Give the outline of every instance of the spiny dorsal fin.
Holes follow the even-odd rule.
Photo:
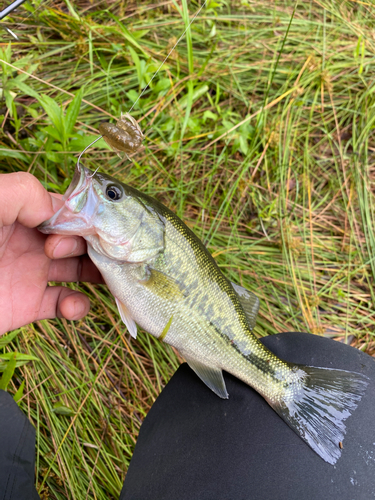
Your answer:
[[[239,298],[240,301],[249,322],[249,326],[252,330],[255,327],[257,314],[259,309],[259,299],[251,292],[241,286],[231,282],[232,285]]]
[[[198,361],[186,358],[185,356],[186,361],[192,369],[205,384],[216,394],[220,397],[227,400],[229,396],[226,387],[222,372],[222,370],[216,367],[211,367],[204,364]]]
[[[131,316],[126,306],[120,300],[115,297],[116,303],[122,320],[128,329],[129,332],[133,338],[137,338],[137,328],[136,324],[134,320]]]

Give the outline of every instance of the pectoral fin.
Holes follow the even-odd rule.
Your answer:
[[[216,394],[220,397],[227,400],[229,396],[226,387],[222,372],[222,370],[216,367],[211,367],[204,364],[195,360],[188,359],[185,355],[185,358],[190,367],[207,386]]]
[[[252,330],[255,327],[257,314],[259,309],[259,300],[253,293],[242,287],[232,282],[233,287],[238,296],[245,313],[248,320],[249,326]]]
[[[133,338],[137,338],[137,328],[136,324],[134,320],[131,316],[126,306],[120,300],[115,297],[116,303],[122,320],[128,329],[129,332]]]
[[[155,269],[150,266],[147,266],[147,273],[148,277],[146,280],[142,280],[142,283],[156,294],[162,298],[170,300],[177,300],[181,299],[185,296],[184,292],[183,287],[179,282],[172,277],[160,271]]]

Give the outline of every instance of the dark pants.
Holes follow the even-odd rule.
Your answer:
[[[21,411],[10,395],[4,391],[0,391],[0,500],[40,500],[34,486],[35,464],[35,430],[26,417]]]
[[[185,364],[178,369],[153,406],[143,424],[120,498],[120,500],[304,500],[320,500],[324,498],[346,500],[369,500],[375,497],[375,361],[368,355],[340,343],[304,333],[284,333],[265,338],[263,343],[282,359],[302,364],[361,372],[371,379],[365,394],[354,414],[346,421],[347,433],[343,442],[342,456],[334,466],[327,464],[296,435],[256,392],[232,376],[225,375],[230,400],[222,400],[212,393]],[[33,485],[34,433],[26,418],[6,393],[0,392],[0,500],[33,500],[38,498]]]

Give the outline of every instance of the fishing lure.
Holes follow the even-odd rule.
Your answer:
[[[144,136],[140,127],[135,119],[128,113],[121,113],[121,116],[115,125],[108,122],[100,123],[99,130],[107,144],[118,154],[122,151],[127,154],[134,153],[141,147]]]

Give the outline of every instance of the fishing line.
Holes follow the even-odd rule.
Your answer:
[[[208,0],[205,0],[193,17],[177,41],[169,52],[152,77],[144,88],[141,93],[131,107],[128,112],[130,113],[139,100],[143,95],[153,80],[159,72],[178,44],[184,36],[192,24],[203,8],[206,4]],[[77,167],[79,171],[79,167],[80,169],[79,161],[84,152],[104,136],[101,135],[86,147],[79,156],[77,162]]]
[[[205,0],[192,19],[173,47],[172,48],[150,80],[145,87],[142,92],[129,110],[129,114],[130,113],[138,101],[142,96],[160,70],[174,50],[180,41],[182,39],[193,22],[199,14],[202,9],[206,4],[208,0]]]

